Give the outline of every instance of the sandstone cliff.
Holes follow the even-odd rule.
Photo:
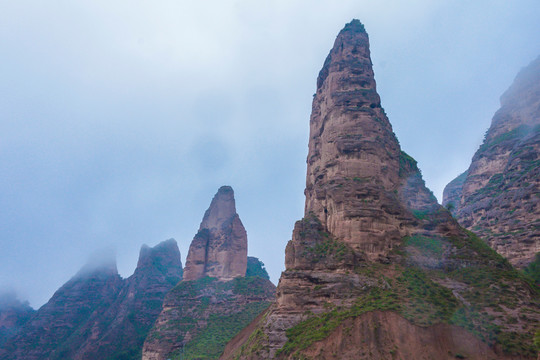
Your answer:
[[[181,356],[185,359],[217,359],[228,341],[247,325],[260,313],[268,307],[275,295],[275,287],[269,280],[265,269],[258,259],[247,256],[247,236],[235,208],[234,194],[232,188],[225,186],[220,188],[205,214],[198,233],[193,240],[187,257],[183,280],[167,294],[160,314],[143,347],[143,360],[155,360],[176,359]]]
[[[494,249],[509,260],[514,265],[521,268],[529,264],[540,250],[540,57],[519,73],[511,87],[501,96],[501,107],[494,116],[483,143],[474,156],[467,172],[448,184],[445,190],[443,204],[451,209],[454,215],[461,225],[478,234]]]
[[[236,211],[233,189],[229,186],[222,186],[214,197],[209,208],[205,213],[198,232],[191,243],[187,258],[184,276],[184,280],[197,280],[208,276],[223,280],[230,280],[236,277],[245,275],[247,260],[247,234]]]
[[[57,291],[49,301],[26,323],[17,336],[10,339],[0,351],[0,359],[71,359],[75,360],[92,359],[140,359],[143,342],[147,334],[160,312],[163,299],[168,291],[181,280],[182,271],[179,252],[175,240],[168,240],[152,248],[143,245],[137,267],[133,275],[124,280],[118,275],[114,258],[86,265],[81,271]]]
[[[503,259],[472,234],[461,228],[425,186],[415,160],[401,150],[377,95],[370,56],[368,36],[361,22],[353,20],[339,34],[319,74],[310,123],[309,151],[307,161],[305,218],[296,223],[285,256],[286,269],[282,274],[277,290],[277,299],[270,308],[230,342],[224,352],[222,359],[319,358],[334,359],[443,358],[536,358],[533,343],[534,328],[538,320],[538,292]]]

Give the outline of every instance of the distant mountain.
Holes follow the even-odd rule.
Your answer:
[[[35,311],[29,306],[28,302],[21,302],[13,292],[7,292],[0,294],[0,347],[10,338],[18,334],[22,327],[31,317]]]
[[[352,20],[339,34],[319,74],[311,115],[304,218],[296,223],[285,253],[286,270],[282,273],[277,290],[277,299],[271,306],[228,344],[221,359],[537,359],[533,339],[539,320],[539,291],[504,259],[473,234],[460,227],[447,210],[438,204],[432,193],[426,188],[415,160],[401,150],[377,93],[370,55],[368,35],[359,20]]]
[[[115,260],[110,258],[87,264],[70,280],[57,291],[50,300],[31,317],[21,329],[17,335],[9,339],[0,350],[0,359],[40,360],[45,359],[140,359],[142,345],[148,331],[159,314],[164,296],[181,279],[182,271],[179,252],[175,240],[168,240],[151,249],[143,245],[137,268],[132,276],[125,280],[118,275]]]
[[[474,155],[469,169],[447,185],[444,191],[443,205],[449,208],[461,225],[478,234],[493,248],[516,266],[522,268],[531,263],[540,251],[540,57],[519,72],[512,85],[501,97],[501,107],[494,116],[483,143]]]
[[[162,310],[152,330],[145,341],[143,351],[143,360],[183,359],[218,359],[226,343],[268,307],[275,295],[275,287],[269,280],[268,275],[261,262],[257,258],[247,257],[247,234],[236,211],[234,193],[231,187],[225,186],[219,189],[204,216],[199,229],[192,242],[187,257],[183,280],[168,293],[164,301]]]

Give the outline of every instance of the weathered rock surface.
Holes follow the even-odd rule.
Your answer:
[[[71,359],[75,360],[92,359],[140,359],[143,342],[147,334],[160,312],[163,300],[168,291],[181,280],[182,270],[179,251],[175,241],[171,239],[151,248],[143,245],[137,267],[133,275],[124,280],[118,275],[114,258],[86,265],[81,271],[57,291],[49,301],[26,324],[17,335],[8,341],[0,352],[0,359]]]
[[[245,275],[247,263],[247,235],[235,207],[234,190],[229,186],[223,186],[217,192],[203,218],[198,232],[191,243],[185,266],[184,279],[188,281],[200,279],[208,276],[223,280],[228,280]]]
[[[463,351],[480,359],[495,354],[497,358],[511,358],[513,352],[522,358],[536,358],[532,340],[535,324],[538,320],[538,293],[504,260],[477,238],[460,227],[447,210],[440,206],[425,185],[415,161],[401,150],[379,100],[372,71],[367,32],[358,20],[352,20],[339,34],[319,74],[310,123],[309,153],[307,161],[306,202],[304,219],[296,223],[291,240],[286,247],[286,269],[282,274],[277,290],[277,298],[267,311],[234,338],[224,351],[222,359],[257,359],[342,358],[383,358],[392,352],[407,358],[421,358]],[[377,318],[388,319],[392,323],[383,325],[381,330],[372,325]],[[366,351],[380,344],[387,344],[397,348]],[[468,345],[459,344],[458,339],[467,339]],[[341,331],[347,334],[345,339],[339,339]],[[443,339],[451,335],[455,340]]]
[[[23,326],[31,317],[35,311],[29,306],[28,302],[21,302],[14,293],[8,292],[6,293],[0,294],[0,347],[10,338],[18,334]]]
[[[143,360],[162,360],[179,357],[181,353],[188,359],[217,359],[222,352],[226,343],[269,306],[275,295],[275,287],[270,281],[263,264],[256,258],[247,256],[247,236],[235,208],[234,194],[232,188],[225,186],[220,188],[205,214],[198,233],[193,240],[187,257],[183,280],[167,294],[160,314],[143,347]]]
[[[448,184],[445,190],[443,204],[450,207],[454,215],[461,225],[478,234],[493,248],[517,267],[523,268],[533,260],[536,253],[540,252],[540,57],[519,73],[511,87],[501,96],[501,107],[494,116],[483,143],[474,156],[467,172]]]

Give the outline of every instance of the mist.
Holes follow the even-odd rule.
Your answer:
[[[519,70],[540,54],[540,2],[531,0],[459,2],[449,1],[376,2],[364,1],[208,1],[200,4],[184,1],[82,1],[78,2],[22,0],[16,2],[0,1],[0,166],[2,173],[0,180],[0,287],[11,287],[34,307],[42,306],[57,289],[79,271],[94,251],[108,247],[116,249],[118,268],[123,278],[132,274],[141,245],[154,245],[173,236],[178,243],[184,264],[190,243],[215,192],[224,184],[235,189],[237,211],[248,233],[248,253],[264,262],[274,284],[284,268],[284,251],[295,221],[303,217],[309,115],[318,72],[340,29],[353,18],[361,19],[369,33],[376,80],[381,100],[403,150],[416,159],[428,186],[441,201],[443,186],[466,169],[499,105],[499,99]]]

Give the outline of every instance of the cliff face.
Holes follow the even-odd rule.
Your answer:
[[[229,186],[222,186],[214,197],[209,208],[205,213],[198,232],[191,243],[187,259],[184,276],[184,280],[197,280],[208,276],[223,280],[230,280],[236,277],[245,275],[247,262],[247,234],[236,211],[233,189]]]
[[[108,359],[140,359],[143,342],[147,334],[161,310],[161,305],[166,294],[181,279],[182,271],[179,252],[175,240],[169,240],[151,248],[143,245],[137,267],[133,275],[124,281],[118,274],[114,260],[88,265],[55,293],[48,303],[43,306],[21,330],[18,335],[9,340],[0,352],[0,359]]]
[[[361,22],[354,20],[340,32],[319,75],[310,124],[309,152],[307,161],[306,202],[304,219],[296,223],[285,256],[286,269],[282,274],[277,290],[277,298],[267,311],[231,341],[224,351],[222,359],[313,358],[390,358],[395,354],[408,358],[422,358],[428,354],[450,358],[460,355],[469,358],[512,358],[512,351],[526,358],[535,358],[532,335],[538,316],[533,309],[539,297],[511,266],[474,236],[461,228],[425,186],[415,160],[401,150],[379,101],[370,60],[368,37]],[[447,339],[469,339],[466,346]],[[514,319],[516,313],[527,315]]]
[[[262,311],[268,307],[275,294],[275,287],[269,280],[266,271],[258,259],[247,256],[247,236],[235,208],[234,192],[231,187],[221,187],[213,199],[209,209],[205,213],[201,226],[190,247],[183,280],[167,294],[160,314],[143,347],[143,360],[161,360],[179,357],[181,353],[187,359],[217,359],[228,341],[248,324]]]
[[[453,209],[453,213],[461,225],[479,234],[493,248],[517,267],[523,267],[532,262],[536,253],[540,252],[540,78],[540,57],[519,73],[511,87],[501,96],[501,107],[494,116],[483,143],[474,156],[467,172],[460,180],[451,182],[445,190],[443,204]]]
[[[367,33],[361,29],[361,25],[350,23],[339,35],[319,75],[317,91],[314,100],[310,123],[310,135],[307,170],[305,214],[313,213],[327,230],[359,253],[363,253],[372,259],[386,254],[392,243],[404,234],[400,226],[398,199],[392,193],[399,183],[398,169],[400,149],[389,122],[381,106],[375,83],[370,56]]]

